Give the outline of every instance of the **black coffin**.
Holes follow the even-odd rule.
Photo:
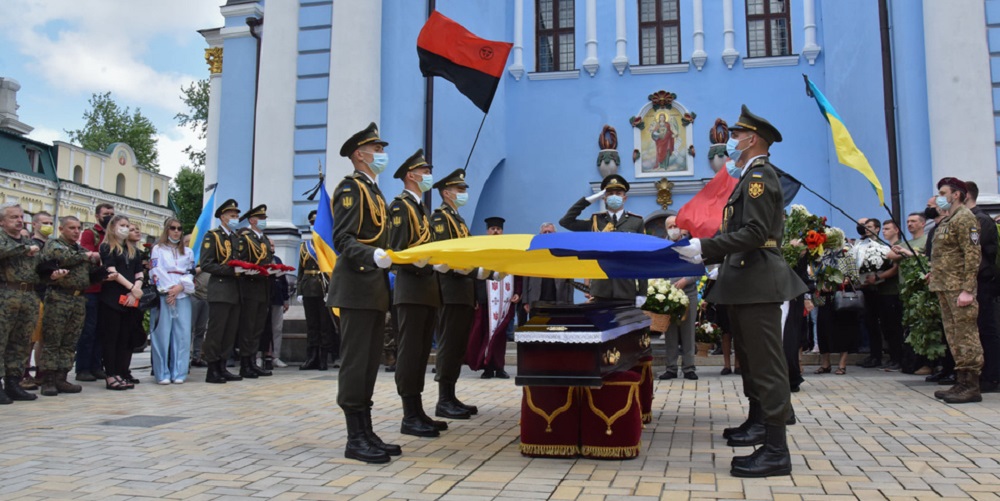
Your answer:
[[[597,388],[602,385],[602,376],[612,372],[628,370],[637,365],[640,358],[651,353],[648,328],[650,319],[630,303],[594,302],[575,305],[561,305],[538,303],[532,306],[532,318],[515,332],[517,351],[517,375],[514,382],[519,386],[586,386]]]

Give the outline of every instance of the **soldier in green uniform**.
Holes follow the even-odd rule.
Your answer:
[[[335,360],[339,358],[339,343],[330,309],[325,306],[325,299],[329,277],[321,271],[310,236],[300,244],[297,282],[297,290],[302,302],[306,319],[307,331],[307,360],[300,366],[299,370],[328,370],[328,357],[333,354]],[[317,211],[313,210],[307,215],[311,228],[315,223]]]
[[[435,416],[456,419],[467,419],[479,409],[473,405],[466,405],[457,398],[455,389],[465,356],[475,311],[475,286],[473,270],[450,270],[438,265],[442,304],[438,322],[438,338],[436,354],[436,372],[435,379],[438,383],[439,395]],[[443,203],[433,213],[431,221],[434,240],[443,240],[469,237],[469,229],[457,209],[468,202],[467,185],[464,178],[466,172],[462,169],[457,169],[436,183],[434,188],[439,190]]]
[[[437,273],[423,261],[412,264],[392,266],[396,276],[392,295],[394,319],[398,328],[398,348],[395,377],[397,392],[401,396],[404,414],[400,433],[423,437],[438,437],[440,429],[447,429],[447,423],[435,421],[427,416],[422,406],[422,397],[428,360],[435,330],[437,310],[441,304]],[[389,204],[389,245],[395,251],[403,250],[433,241],[428,212],[422,201],[422,194],[433,187],[432,167],[426,161],[420,148],[398,168],[393,177],[403,180],[404,190]]]
[[[239,222],[239,210],[237,202],[229,198],[217,208],[214,214],[220,221],[220,226],[207,232],[203,241],[199,264],[202,271],[211,275],[208,283],[209,319],[205,338],[202,349],[202,356],[208,366],[206,377],[206,383],[223,383],[243,380],[240,376],[230,373],[225,366],[225,357],[235,344],[240,315],[240,291],[236,269],[226,264],[231,260],[239,260],[236,253],[240,243],[240,238],[236,232]]]
[[[931,272],[929,276],[929,290],[937,293],[941,309],[941,316],[947,341],[955,360],[956,384],[949,389],[935,392],[935,397],[951,404],[982,401],[979,378],[984,361],[977,323],[979,305],[977,301],[977,277],[981,260],[980,225],[976,217],[965,205],[968,189],[964,182],[955,178],[944,178],[937,183],[939,193],[935,201],[939,211],[945,216],[935,228],[931,250]]]
[[[711,239],[691,239],[690,245],[675,249],[689,262],[720,263],[717,282],[706,299],[711,303],[727,305],[733,337],[742,372],[744,392],[750,401],[750,416],[740,427],[727,429],[724,433],[732,447],[764,444],[751,455],[733,458],[731,474],[740,477],[759,477],[791,474],[791,463],[786,441],[785,426],[791,411],[788,372],[782,346],[781,303],[805,293],[807,288],[782,258],[780,247],[783,230],[783,195],[777,175],[768,157],[770,145],[783,139],[778,130],[767,121],[753,114],[743,105],[740,118],[731,128],[727,151],[733,164],[726,166],[730,173],[740,179],[724,210],[721,234]]]
[[[41,381],[41,395],[54,396],[60,393],[79,393],[83,387],[67,382],[67,375],[73,364],[77,340],[82,330],[86,309],[86,299],[82,292],[90,286],[94,264],[100,262],[100,253],[87,251],[77,243],[82,229],[80,220],[73,216],[60,217],[59,238],[49,239],[42,251],[40,268],[51,272],[44,303],[42,323],[45,334],[44,353],[40,363]]]
[[[561,226],[571,231],[621,232],[644,233],[644,225],[642,216],[623,210],[630,186],[624,178],[616,173],[603,178],[601,185],[602,191],[590,196],[582,198],[573,205],[559,221]],[[592,280],[590,287],[590,296],[597,300],[632,301],[637,307],[645,303],[647,280],[617,279]],[[603,198],[608,211],[597,212],[584,219],[577,219],[589,205]]]
[[[386,270],[392,263],[385,251],[389,235],[385,201],[375,179],[387,166],[388,156],[383,149],[388,143],[380,139],[375,122],[351,137],[341,146],[340,155],[352,161],[355,172],[342,180],[335,188],[332,201],[334,218],[333,241],[338,260],[332,275],[326,306],[340,308],[342,365],[339,372],[337,402],[345,413],[348,435],[345,457],[372,463],[384,463],[390,460],[389,456],[402,454],[398,445],[384,443],[372,430],[371,407],[383,341],[386,311],[389,307],[389,288]]]
[[[0,404],[9,404],[13,401],[28,401],[37,399],[37,395],[26,392],[20,385],[30,345],[30,337],[38,320],[39,302],[35,289],[39,279],[36,269],[40,259],[39,248],[30,237],[23,234],[23,212],[20,205],[13,203],[5,203],[0,206],[0,282],[0,303],[3,307],[0,311],[0,371],[3,375],[4,393],[0,398]]]
[[[239,343],[241,362],[239,375],[245,378],[254,379],[260,376],[271,376],[273,372],[260,368],[256,363],[256,356],[261,335],[264,331],[270,307],[270,280],[265,276],[258,274],[253,275],[245,274],[239,278],[240,296]],[[263,231],[266,227],[267,205],[261,204],[241,216],[240,221],[248,220],[250,226],[239,231],[238,260],[261,266],[273,264],[274,251]]]

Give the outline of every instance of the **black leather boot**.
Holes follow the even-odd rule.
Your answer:
[[[218,374],[222,376],[226,381],[241,381],[244,377],[229,372],[226,365],[228,360],[224,359],[221,359],[216,362],[216,366]]]
[[[725,428],[723,431],[723,438],[729,439],[734,433],[741,432],[745,432],[750,426],[752,424],[758,420],[759,412],[759,403],[753,400],[750,400],[749,407],[748,416],[744,422],[737,427]]]
[[[460,404],[455,397],[455,384],[439,381],[439,399],[436,406],[435,416],[453,419],[468,419],[472,416],[470,410]]]
[[[790,455],[787,445],[784,425],[765,425],[765,431],[766,438],[763,446],[744,461],[738,461],[735,457],[732,463],[731,474],[736,477],[752,478],[763,477],[790,475],[792,470]]]
[[[4,378],[4,391],[11,401],[29,401],[36,400],[38,396],[24,390],[20,385],[21,378],[19,376],[9,377],[10,376]]]
[[[425,422],[422,418],[423,413],[421,399],[421,395],[410,396],[402,397],[403,408],[404,416],[401,425],[401,433],[421,437],[438,437],[440,434],[438,429],[434,426]]]
[[[256,371],[253,370],[251,366],[252,362],[250,356],[243,356],[240,360],[240,365],[239,376],[243,378],[254,379],[259,377]]]
[[[764,443],[766,433],[764,423],[757,422],[750,425],[745,431],[732,434],[727,441],[727,445],[731,447],[746,447],[759,445]]]
[[[328,351],[322,348],[318,348],[318,370],[322,371],[326,371],[329,369],[328,362],[329,355]]]
[[[345,413],[348,435],[348,437],[345,449],[345,458],[355,459],[363,462],[380,464],[389,462],[391,457],[383,450],[377,447],[370,441],[366,432],[365,420],[363,412]]]
[[[786,425],[794,425],[798,422],[797,421],[794,409],[790,404],[789,409],[789,414],[785,422]]]
[[[422,406],[419,408],[420,416],[421,420],[425,423],[433,427],[439,431],[443,431],[448,429],[448,422],[435,420],[426,414]]]
[[[366,437],[376,447],[386,452],[390,456],[397,456],[401,455],[402,451],[399,445],[385,443],[381,438],[377,436],[373,430],[371,415],[371,410],[370,408],[363,413]]]
[[[261,368],[265,371],[273,371],[274,367],[273,361],[273,357],[267,356],[262,359],[262,366]]]
[[[221,361],[214,362],[208,362],[207,365],[206,380],[205,378],[206,383],[219,384],[223,384],[227,382],[227,380],[220,371]]]
[[[264,369],[257,365],[254,355],[249,358],[250,369],[258,375],[256,376],[261,376],[265,377],[268,376],[272,376],[272,371]]]
[[[307,347],[307,354],[305,362],[301,366],[300,364],[299,370],[317,370],[319,366],[318,355],[318,349],[314,347]]]

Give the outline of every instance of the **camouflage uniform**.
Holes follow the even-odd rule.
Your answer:
[[[88,251],[75,242],[69,242],[61,237],[56,239],[50,239],[44,248],[41,258],[42,262],[54,261],[56,268],[69,270],[68,274],[55,282],[51,282],[44,300],[45,307],[42,322],[45,334],[44,353],[40,366],[41,371],[68,371],[73,366],[75,347],[83,326],[86,309],[86,299],[82,292],[90,285],[90,276],[91,266]]]
[[[977,321],[979,304],[975,301],[965,307],[956,306],[959,293],[966,291],[974,297],[977,291],[977,276],[981,258],[979,222],[969,209],[963,206],[957,206],[953,213],[941,221],[935,229],[932,250],[932,270],[928,289],[938,294],[946,338],[955,360],[957,371],[969,371],[977,377],[983,365],[983,354],[978,332]]]
[[[0,311],[0,349],[3,353],[0,357],[0,371],[7,377],[20,382],[24,369],[24,364],[29,352],[31,335],[38,320],[39,300],[35,291],[35,287],[39,280],[36,268],[40,261],[39,253],[32,256],[27,255],[28,248],[35,244],[29,237],[13,238],[4,232],[0,232],[0,283],[0,303],[3,307]]]

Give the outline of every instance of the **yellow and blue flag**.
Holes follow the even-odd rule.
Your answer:
[[[870,182],[878,197],[880,205],[885,205],[884,195],[882,186],[865,155],[858,149],[841,118],[819,89],[804,75],[807,86],[807,95],[815,99],[823,115],[830,125],[834,144],[839,162],[844,165],[854,169],[861,173]]]
[[[212,192],[204,204],[203,209],[192,231],[190,242],[189,246],[194,254],[194,262],[199,264],[200,258],[201,244],[207,232],[211,227],[213,218],[215,202],[215,197],[217,190],[217,185],[211,187]]]
[[[672,245],[688,245],[686,240],[675,243],[665,239],[643,234],[619,232],[572,232],[534,235],[523,234],[480,236],[432,242],[401,251],[387,251],[396,264],[407,264],[426,259],[431,264],[446,264],[453,269],[469,269],[480,267],[513,275],[549,278],[602,279],[614,278],[633,279],[699,276],[705,273],[705,265],[695,265],[682,261]]]
[[[307,241],[308,250],[317,259],[321,272],[326,273],[332,273],[337,257],[332,240],[333,234],[333,218],[331,201],[324,186],[321,190],[316,217],[312,233],[311,247]]]

